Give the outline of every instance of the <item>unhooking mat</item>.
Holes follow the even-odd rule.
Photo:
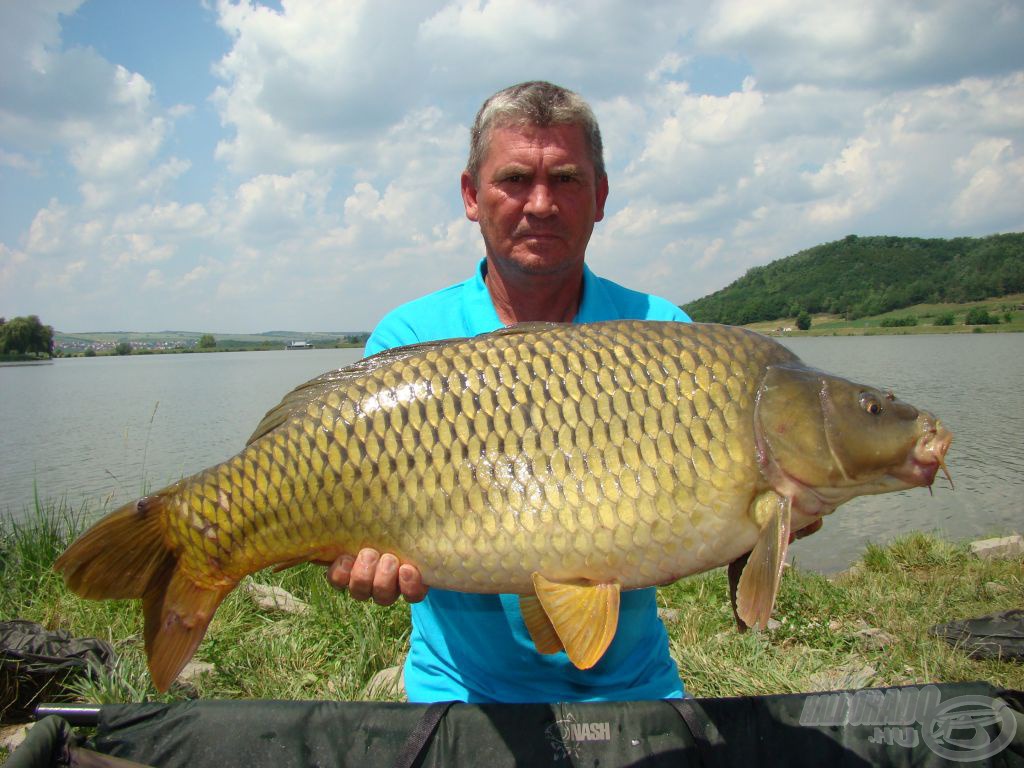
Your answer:
[[[88,738],[76,737],[63,719],[50,718],[35,726],[26,742],[10,757],[9,768],[53,766],[124,766],[123,760],[162,768],[348,766],[359,768],[430,766],[551,766],[699,766],[775,765],[798,766],[926,766],[949,765],[1024,766],[1024,694],[981,683],[959,683],[826,693],[648,702],[515,705],[423,705],[359,702],[198,701],[181,703],[104,706],[98,709],[95,733]]]

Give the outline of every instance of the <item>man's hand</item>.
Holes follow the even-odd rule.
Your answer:
[[[395,556],[389,553],[381,554],[369,547],[360,551],[357,557],[342,554],[327,568],[327,579],[336,589],[343,590],[347,588],[352,598],[362,601],[370,599],[382,606],[392,605],[401,595],[408,603],[415,603],[423,600],[428,590],[418,569],[410,564],[400,564]]]

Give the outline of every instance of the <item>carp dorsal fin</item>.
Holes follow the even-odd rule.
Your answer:
[[[525,321],[506,326],[498,329],[487,334],[482,334],[479,336],[498,336],[517,335],[529,333],[541,332],[565,326],[572,323],[546,321]]]
[[[761,528],[760,535],[743,569],[736,591],[736,614],[746,625],[762,629],[766,628],[777,593],[790,538],[791,512],[791,500],[772,491],[766,491],[755,499],[752,510],[754,519]]]
[[[582,580],[559,582],[549,580],[535,571],[532,577],[538,601],[572,663],[579,669],[590,669],[601,659],[614,637],[617,626],[621,586],[618,582],[594,582]]]
[[[297,416],[305,412],[310,402],[332,390],[343,387],[350,381],[364,377],[381,368],[386,367],[396,362],[465,340],[461,338],[453,338],[419,343],[385,350],[339,369],[327,372],[298,386],[284,397],[278,405],[268,411],[245,444],[250,444]]]

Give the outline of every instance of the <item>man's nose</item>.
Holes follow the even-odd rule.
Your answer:
[[[525,213],[539,217],[547,217],[557,212],[557,208],[553,199],[549,185],[543,182],[537,182],[532,185],[524,209]]]

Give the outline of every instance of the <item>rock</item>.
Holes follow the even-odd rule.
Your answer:
[[[12,753],[24,741],[31,725],[0,725],[0,749],[5,749]]]
[[[384,669],[375,674],[363,690],[362,698],[369,700],[377,700],[381,699],[405,701],[404,684],[404,664]]]
[[[976,541],[971,543],[970,548],[972,553],[981,558],[986,559],[1009,558],[1024,555],[1024,537],[1019,534],[1010,536]]]
[[[681,610],[673,608],[658,608],[657,612],[660,619],[665,623],[672,623],[680,620],[681,616]]]
[[[277,611],[290,614],[299,615],[305,614],[310,610],[310,606],[292,595],[281,587],[260,584],[250,581],[243,587],[258,609],[266,611]]]
[[[766,627],[766,631],[771,632],[775,631],[781,628],[781,623],[777,620],[773,618],[769,618]]]
[[[989,594],[995,596],[1008,593],[1011,589],[1003,584],[994,581],[984,582],[983,589]]]
[[[810,679],[808,689],[812,691],[823,691],[857,689],[867,687],[878,672],[874,667],[851,661],[847,664],[837,668],[821,672]]]
[[[214,672],[216,668],[214,664],[193,659],[187,664],[178,675],[177,682],[186,685],[191,685],[197,682],[202,677],[207,674]]]
[[[882,650],[896,643],[896,638],[883,630],[878,628],[868,627],[869,628],[858,630],[857,635],[862,638],[867,646],[874,650]]]
[[[829,581],[834,582],[849,577],[855,577],[863,573],[865,569],[861,560],[853,563],[850,567],[845,570],[832,574],[828,578]]]

